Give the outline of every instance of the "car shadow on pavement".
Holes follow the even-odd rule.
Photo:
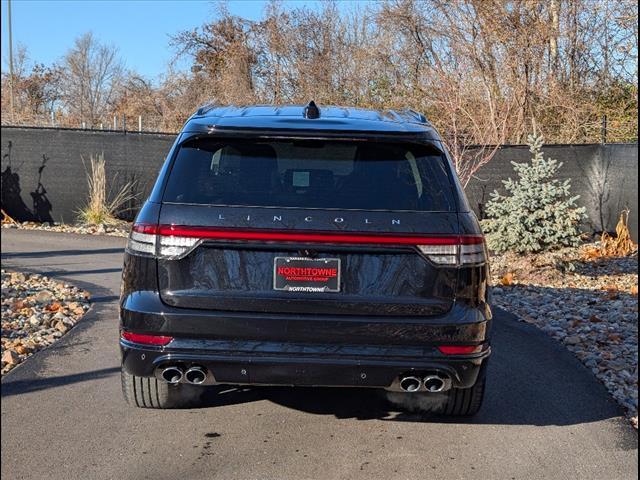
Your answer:
[[[1,397],[6,397],[14,395],[24,394],[46,389],[59,387],[63,387],[67,385],[87,381],[96,380],[119,373],[120,366],[68,375],[40,378],[35,378],[31,375],[27,376],[18,376],[14,381],[14,374],[2,380]]]
[[[317,415],[331,415],[337,418],[368,420],[376,419],[392,421],[551,426],[572,425],[622,417],[623,412],[604,387],[565,347],[535,327],[518,321],[513,315],[500,310],[496,316],[493,335],[493,354],[488,370],[487,389],[482,409],[476,416],[469,418],[452,418],[431,414],[403,412],[389,402],[384,391],[358,388],[248,387],[217,386],[208,388],[201,398],[203,408],[265,400],[293,409]]]

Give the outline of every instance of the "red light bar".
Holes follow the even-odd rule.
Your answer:
[[[128,332],[122,332],[121,337],[126,340],[135,343],[150,345],[165,346],[173,340],[173,337],[167,336],[150,335],[144,334],[139,334]]]
[[[479,244],[483,242],[482,236],[476,235],[408,235],[384,234],[352,233],[302,232],[298,231],[292,232],[264,230],[246,230],[218,228],[195,226],[137,224],[132,228],[139,233],[157,234],[164,236],[171,236],[225,240],[272,241],[325,243],[372,244],[407,245],[440,245]]]
[[[437,347],[440,352],[447,355],[460,355],[476,353],[480,352],[482,349],[482,345],[441,345]]]
[[[132,228],[132,230],[139,233],[150,234],[154,235],[156,234],[158,229],[158,225],[152,224],[134,224]]]

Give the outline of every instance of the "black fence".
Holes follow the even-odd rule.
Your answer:
[[[138,133],[102,132],[85,130],[13,127],[1,127],[2,149],[2,208],[16,220],[25,220],[74,223],[78,211],[87,201],[88,190],[86,177],[91,155],[104,154],[109,185],[113,193],[129,182],[135,182],[138,195],[125,212],[125,217],[133,217],[139,205],[149,193],[158,171],[175,139],[175,135]]]
[[[111,187],[115,190],[128,182],[135,182],[138,197],[128,205],[127,217],[131,218],[151,188],[158,171],[175,139],[175,135],[43,128],[12,127],[3,126],[1,130],[2,209],[18,220],[24,220],[73,223],[87,198],[86,170],[89,166],[89,156],[104,153]],[[587,145],[545,145],[544,154],[563,162],[560,177],[572,179],[572,191],[580,197],[579,203],[587,208],[588,218],[585,228],[597,232],[614,230],[620,211],[626,207],[631,208],[630,225],[633,237],[637,242],[638,168],[638,144],[591,144]],[[480,216],[491,191],[502,188],[502,180],[515,176],[510,161],[526,161],[531,157],[527,146],[502,146],[493,160],[478,172],[467,188],[467,195],[473,207]]]

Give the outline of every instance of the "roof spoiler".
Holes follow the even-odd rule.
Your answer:
[[[209,101],[198,108],[194,115],[199,116],[203,115],[214,108],[221,105],[216,102],[212,101]]]

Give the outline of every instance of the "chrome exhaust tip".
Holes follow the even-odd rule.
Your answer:
[[[403,391],[408,392],[415,392],[419,390],[421,386],[421,381],[418,377],[412,376],[405,376],[400,379],[400,387]]]
[[[423,380],[424,389],[431,393],[436,393],[444,391],[446,387],[446,383],[445,379],[444,379],[439,376],[434,374],[435,375],[427,375]]]
[[[161,376],[164,381],[171,384],[176,384],[180,382],[183,376],[182,370],[178,367],[174,366],[170,366],[165,368],[161,372]]]
[[[193,366],[188,369],[185,374],[185,378],[188,383],[194,384],[198,385],[203,383],[206,379],[206,371],[201,367],[197,366]]]

